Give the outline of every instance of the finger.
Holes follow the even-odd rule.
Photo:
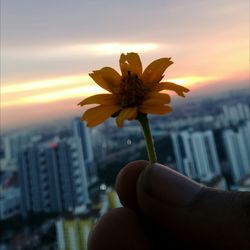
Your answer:
[[[139,208],[136,195],[136,187],[139,176],[142,171],[149,163],[148,161],[138,160],[140,161],[135,161],[128,164],[120,171],[116,179],[116,184],[115,186],[121,202],[123,206],[136,210]]]
[[[155,164],[144,169],[139,178],[137,184],[137,201],[143,214],[155,224],[160,226],[164,232],[169,235],[173,235],[182,241],[186,241],[198,246],[204,243],[212,249],[216,247],[223,249],[250,249],[250,192],[244,192],[246,193],[221,191],[203,186],[176,172],[165,166],[159,164]]]
[[[101,218],[94,228],[91,232],[89,237],[88,246],[88,250],[123,250],[142,249],[149,250],[149,245],[144,233],[142,226],[138,218],[135,213],[131,210],[126,208],[118,208],[112,210]]]

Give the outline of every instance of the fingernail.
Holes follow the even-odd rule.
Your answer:
[[[142,174],[142,182],[143,180],[144,191],[155,198],[167,203],[171,205],[176,205],[183,206],[191,204],[191,203],[203,186],[200,184],[177,172],[161,164],[156,163],[147,167]]]

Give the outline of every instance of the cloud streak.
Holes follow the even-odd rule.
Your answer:
[[[27,60],[39,60],[44,59],[48,60],[59,59],[76,58],[86,56],[100,56],[119,55],[120,53],[124,53],[133,51],[142,52],[154,51],[160,48],[161,44],[153,42],[135,43],[109,42],[107,43],[97,43],[77,44],[65,45],[45,46],[23,47],[10,48],[5,50],[5,55],[8,60],[18,60],[22,59]]]
[[[88,75],[79,75],[77,76],[69,76],[41,81],[26,83],[16,84],[8,86],[3,87],[2,92],[5,96],[2,101],[2,107],[7,107],[20,105],[25,106],[33,104],[44,103],[52,103],[61,100],[61,101],[69,99],[85,98],[86,97],[98,93],[105,93],[106,91],[101,88],[96,84],[93,81]],[[203,83],[209,82],[217,79],[216,77],[206,76],[186,76],[172,79],[168,79],[168,81],[177,83],[183,85],[188,86],[193,86],[198,83],[202,82]],[[20,97],[16,97],[17,94]]]
[[[79,75],[75,76],[67,76],[58,78],[54,78],[45,80],[35,81],[22,83],[18,83],[9,85],[2,86],[1,89],[1,94],[9,94],[23,92],[28,92],[36,90],[40,90],[54,88],[59,87],[61,88],[67,86],[73,85],[86,84],[90,82],[89,76],[87,75]]]

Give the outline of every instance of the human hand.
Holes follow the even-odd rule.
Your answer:
[[[101,218],[92,231],[89,238],[89,250],[106,250],[155,249],[232,249],[239,250],[244,249],[250,249],[250,192],[235,192],[223,191],[203,186],[176,172],[165,166],[158,164],[148,167],[148,162],[144,161],[137,161],[129,164],[121,170],[117,178],[116,187],[120,200],[124,207],[112,210]]]

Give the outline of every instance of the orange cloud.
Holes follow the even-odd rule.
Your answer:
[[[98,93],[104,93],[105,91],[97,85],[93,83],[92,79],[87,75],[71,76],[46,80],[42,81],[36,81],[28,83],[15,84],[7,86],[2,89],[2,94],[9,94],[3,98],[2,105],[4,107],[22,105],[28,105],[42,103],[50,103],[59,101],[63,101],[69,99],[79,99]],[[188,76],[167,80],[186,86],[191,86],[200,83],[208,82],[216,79],[216,77],[202,76]],[[15,97],[15,93],[19,95],[19,97]]]
[[[19,58],[23,58],[35,60],[43,58],[49,59],[64,58],[72,57],[77,58],[75,57],[90,56],[96,56],[117,55],[121,53],[129,52],[133,51],[142,52],[152,51],[160,48],[161,44],[154,42],[131,43],[115,42],[109,42],[107,43],[86,43],[63,45],[51,46],[27,47],[6,49],[5,53],[8,58],[14,60]]]

